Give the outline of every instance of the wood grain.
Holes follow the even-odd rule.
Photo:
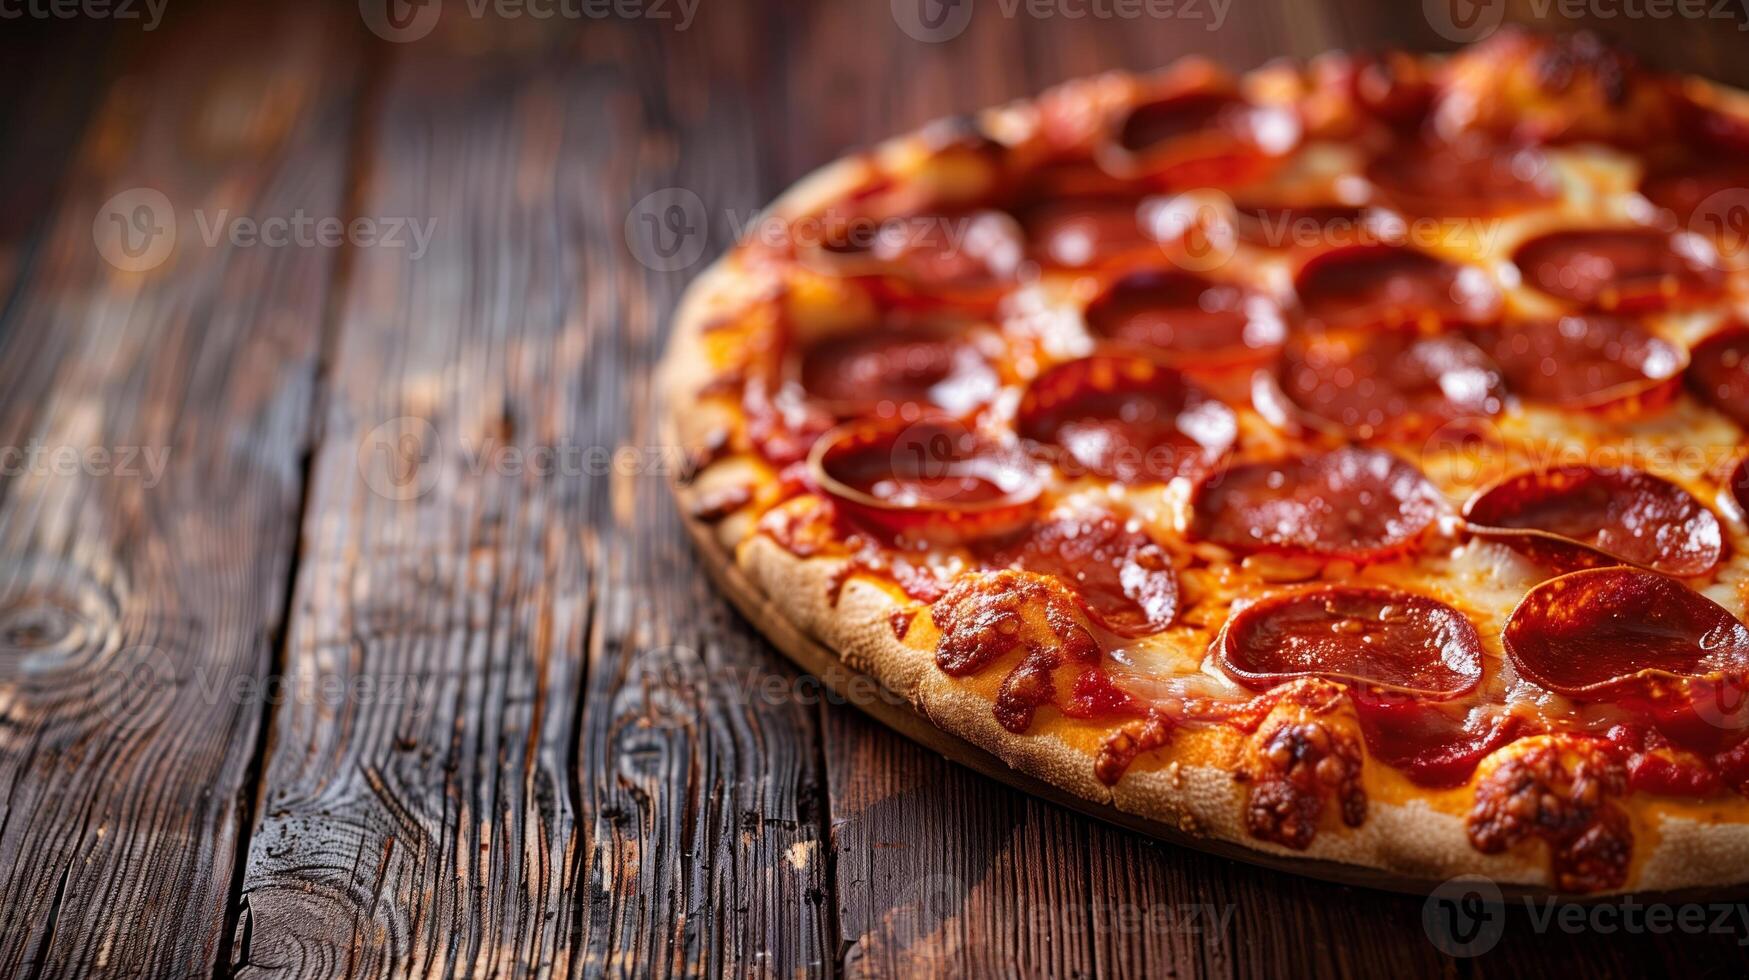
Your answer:
[[[589,679],[579,751],[583,807],[590,814],[585,973],[614,975],[796,976],[827,973],[833,956],[825,806],[814,688],[741,623],[700,572],[679,526],[664,466],[615,467],[613,521],[601,544],[602,600],[589,648]],[[771,192],[759,182],[763,159],[752,133],[769,118],[749,96],[771,66],[757,50],[724,42],[737,37],[756,45],[763,25],[729,5],[706,6],[695,29],[680,34],[657,22],[592,33],[584,47],[612,113],[598,132],[597,207],[590,215],[597,287],[591,316],[603,372],[596,404],[625,412],[624,443],[640,455],[674,458],[656,423],[658,398],[649,378],[688,269],[651,268],[649,243],[627,221],[647,194],[677,187],[711,203],[693,233],[701,255],[718,250]]]
[[[331,677],[401,687],[410,699],[349,698],[342,706],[282,705],[263,789],[263,821],[250,853],[235,958],[239,973],[323,976],[722,973],[819,967],[827,949],[817,762],[811,708],[754,696],[777,662],[727,625],[727,609],[692,572],[663,481],[665,458],[650,429],[648,366],[659,351],[660,312],[680,281],[638,267],[624,245],[625,203],[681,170],[702,189],[737,179],[726,128],[690,144],[708,76],[668,90],[658,83],[657,36],[639,25],[593,25],[574,31],[490,20],[395,49],[358,204],[360,215],[412,215],[437,222],[429,255],[363,248],[356,253],[339,323],[324,436],[316,460],[285,674],[294,687]],[[538,472],[537,452],[549,448],[558,469]],[[705,48],[673,56],[709,62]]]
[[[267,671],[292,551],[320,315],[329,263],[320,250],[251,248],[202,241],[197,212],[265,216],[336,203],[344,161],[346,61],[322,36],[320,19],[236,6],[142,41],[112,64],[102,101],[44,230],[30,277],[9,306],[0,364],[0,447],[48,452],[33,463],[12,455],[0,484],[0,908],[0,976],[210,976],[217,958],[249,767],[263,706],[250,692]],[[146,215],[156,230],[177,226],[177,245],[163,265],[124,273],[100,254],[93,227],[110,195],[143,185],[160,191],[174,212]]]

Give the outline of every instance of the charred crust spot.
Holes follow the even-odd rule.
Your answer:
[[[1327,797],[1333,794],[1343,823],[1352,828],[1364,824],[1368,802],[1361,781],[1363,757],[1358,740],[1351,734],[1325,721],[1308,719],[1302,714],[1299,718],[1282,721],[1261,738],[1256,769],[1248,775],[1252,786],[1245,813],[1247,827],[1253,836],[1301,851],[1310,846],[1316,835]]]
[[[941,635],[935,657],[938,668],[950,676],[974,675],[1011,651],[1022,650],[1022,658],[1001,686],[994,711],[997,720],[1010,732],[1025,733],[1038,706],[1053,702],[1056,693],[1052,673],[1068,662],[1096,663],[1102,649],[1077,614],[1072,600],[1054,580],[1023,572],[1006,570],[986,575],[970,575],[959,580],[931,606],[931,615]]]
[[[1472,846],[1484,854],[1498,854],[1528,838],[1542,839],[1549,845],[1554,883],[1561,890],[1585,892],[1618,887],[1624,883],[1634,841],[1625,814],[1610,801],[1627,790],[1627,772],[1603,744],[1581,739],[1566,739],[1532,748],[1505,761],[1478,783],[1475,804],[1465,823]]]
[[[1109,735],[1102,745],[1095,763],[1095,775],[1105,786],[1114,786],[1138,755],[1162,747],[1170,741],[1175,726],[1169,716],[1152,709],[1144,719],[1126,724]]]

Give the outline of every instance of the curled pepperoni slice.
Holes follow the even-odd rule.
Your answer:
[[[1367,167],[1367,177],[1392,204],[1409,214],[1448,216],[1495,216],[1522,212],[1554,201],[1559,187],[1549,172],[1546,156],[1534,149],[1464,141],[1459,143],[1431,142],[1399,143],[1373,159]]]
[[[992,366],[962,334],[916,326],[878,327],[826,337],[803,350],[794,371],[805,394],[842,416],[866,413],[892,414],[897,406],[908,405],[937,407],[952,414],[963,414],[991,399],[1000,384]]]
[[[997,293],[1011,283],[1025,254],[1025,239],[1014,218],[993,210],[966,213],[920,214],[880,222],[850,221],[825,233],[819,252],[834,273],[849,275],[890,276],[923,290],[973,294]]]
[[[1415,467],[1388,452],[1348,446],[1328,453],[1235,465],[1205,478],[1192,492],[1189,534],[1193,539],[1210,542],[1240,553],[1270,551],[1364,560],[1386,558],[1406,550],[1445,510],[1440,494]]]
[[[1128,484],[1166,481],[1176,476],[1200,472],[1231,447],[1237,436],[1237,421],[1232,410],[1185,379],[1179,372],[1140,357],[1099,355],[1055,366],[1035,379],[1021,399],[1016,423],[1019,436],[1052,450],[1059,468],[1067,472],[1080,470]]]
[[[1474,625],[1459,611],[1432,598],[1387,587],[1323,586],[1269,596],[1232,614],[1216,642],[1218,665],[1231,680],[1258,692],[1298,678],[1312,677],[1439,700],[1458,696],[1474,688],[1482,677],[1482,646]]]
[[[1499,289],[1478,269],[1455,264],[1410,248],[1385,245],[1358,245],[1323,253],[1303,265],[1295,280],[1302,309],[1311,325],[1331,328],[1485,323],[1497,318],[1503,300]]]
[[[1693,348],[1687,376],[1688,386],[1697,397],[1741,426],[1749,428],[1749,328],[1737,326],[1725,329],[1710,336]]]
[[[1301,128],[1295,115],[1284,108],[1254,105],[1226,91],[1198,88],[1137,105],[1118,121],[1110,143],[1098,154],[1102,166],[1112,174],[1129,177],[1150,177],[1172,186],[1227,186],[1243,183],[1262,175],[1298,142]]]
[[[1642,180],[1639,190],[1653,205],[1671,212],[1676,219],[1686,225],[1696,216],[1703,203],[1712,202],[1715,206],[1735,203],[1740,206],[1749,201],[1749,168],[1739,163],[1717,161],[1695,162],[1649,171]]]
[[[1582,701],[1613,700],[1632,695],[1657,698],[1689,680],[1716,681],[1749,673],[1749,630],[1725,609],[1670,577],[1645,570],[1617,566],[1573,572],[1544,582],[1529,593],[1511,615],[1503,631],[1504,648],[1521,675],[1545,689]]]
[[[1420,337],[1406,331],[1379,332],[1367,330],[1307,334],[1286,349],[1279,378],[1280,393],[1315,426],[1338,430],[1360,439],[1427,432],[1456,419],[1492,417],[1502,411],[1503,395],[1500,372],[1479,348],[1462,338],[1448,334]],[[1280,425],[1289,423],[1285,412],[1274,403],[1274,392],[1258,391],[1257,408]]]
[[[1146,269],[1131,272],[1115,280],[1084,311],[1088,329],[1098,337],[1153,349],[1174,364],[1186,368],[1224,366],[1256,362],[1274,356],[1286,332],[1276,306],[1265,297],[1240,285],[1217,282],[1185,271],[1165,269]]]
[[[1464,507],[1464,517],[1472,534],[1509,545],[1540,563],[1561,571],[1626,563],[1680,576],[1700,575],[1715,567],[1723,552],[1723,532],[1717,517],[1687,491],[1673,483],[1637,469],[1571,466],[1519,472],[1477,493]]]
[[[1547,294],[1594,309],[1631,311],[1661,309],[1717,295],[1724,277],[1713,248],[1693,234],[1670,234],[1651,228],[1613,228],[1558,231],[1535,238],[1518,247],[1513,259],[1527,283]]]
[[[1646,331],[1632,320],[1605,314],[1587,314],[1512,323],[1474,333],[1475,339],[1499,366],[1511,391],[1523,399],[1571,408],[1594,408],[1630,400],[1655,401],[1653,394],[1670,394],[1688,361],[1683,349]]]
[[[1749,456],[1745,456],[1732,467],[1726,479],[1726,488],[1739,508],[1744,514],[1749,514]]]
[[[1060,517],[1035,525],[1018,538],[978,549],[980,559],[990,568],[1010,568],[1055,576],[1070,589],[1089,616],[1109,631],[1131,638],[1156,633],[1171,625],[1178,606],[1178,583],[1166,551],[1143,532],[1108,512]]]
[[[1063,268],[1083,268],[1102,264],[1118,257],[1145,249],[1158,248],[1158,242],[1149,235],[1141,214],[1144,200],[1125,196],[1101,196],[1075,200],[1060,200],[1041,204],[1024,212],[1021,220],[1033,253],[1046,263]]]
[[[1033,503],[1045,483],[1042,469],[1014,448],[997,445],[972,433],[949,418],[928,418],[915,422],[866,420],[843,425],[820,437],[808,458],[813,482],[856,521],[886,533],[901,543],[957,543],[1011,533],[1031,520]]]

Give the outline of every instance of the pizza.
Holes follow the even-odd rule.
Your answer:
[[[1585,894],[1713,886],[1749,881],[1749,521],[1749,317],[1749,98],[1704,80],[1656,71],[1597,37],[1504,31],[1453,55],[1333,54],[1233,75],[1196,59],[1147,75],[1110,73],[910,134],[833,163],[782,195],[686,293],[660,376],[668,436],[687,453],[675,493],[707,563],[756,623],[789,652],[811,648],[903,707],[932,745],[989,754],[1025,785],[1165,836],[1320,875],[1405,887],[1475,873],[1514,888]]]

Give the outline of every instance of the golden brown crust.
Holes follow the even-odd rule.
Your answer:
[[[1590,823],[1563,836],[1508,832],[1500,814],[1514,791],[1542,779],[1584,803],[1592,790],[1553,762],[1547,738],[1523,738],[1491,753],[1462,786],[1424,791],[1373,759],[1352,725],[1352,708],[1325,709],[1284,698],[1250,733],[1227,727],[1175,731],[1079,722],[1053,713],[1013,732],[992,709],[1004,671],[953,677],[936,665],[938,627],[924,605],[877,578],[847,574],[844,557],[801,557],[754,529],[753,517],[776,475],[753,457],[722,460],[676,482],[681,511],[718,574],[733,574],[766,600],[754,621],[772,633],[795,633],[835,654],[848,668],[871,677],[942,733],[967,746],[1131,826],[1230,853],[1236,845],[1279,867],[1283,858],[1308,858],[1307,872],[1339,878],[1327,861],[1384,872],[1364,883],[1421,888],[1458,874],[1481,874],[1507,885],[1597,892],[1686,889],[1735,883],[1749,866],[1749,804],[1735,797],[1703,804],[1617,793],[1598,807],[1609,814],[1606,837],[1631,836],[1635,847],[1618,872],[1563,879],[1550,848],[1575,847],[1615,860]],[[715,375],[700,336],[717,320],[774,287],[734,252],[698,277],[681,304],[658,380],[666,401],[664,425],[676,445],[691,452],[719,443],[734,414],[699,409]],[[865,160],[835,162],[799,184],[771,206],[772,215],[810,214],[867,177]],[[1035,126],[1036,107],[1019,103],[986,113],[985,126],[994,133]],[[1133,761],[1110,786],[1101,776],[1113,731],[1128,738]],[[904,153],[918,138],[907,136],[875,152]],[[1124,88],[1109,77],[1091,85],[1099,91]],[[1295,821],[1316,823],[1312,834]]]

